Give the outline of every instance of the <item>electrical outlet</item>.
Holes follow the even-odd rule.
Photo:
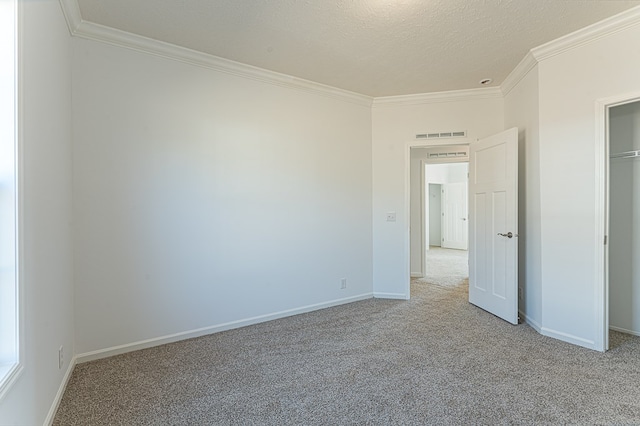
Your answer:
[[[386,215],[386,221],[389,222],[395,222],[396,220],[396,212],[388,212]]]
[[[60,346],[58,354],[58,366],[61,370],[64,364],[64,350],[63,346]]]
[[[347,280],[346,278],[342,278],[341,281],[341,289],[346,289],[347,287]]]

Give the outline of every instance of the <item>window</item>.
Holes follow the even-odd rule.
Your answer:
[[[17,0],[1,0],[0,5],[0,397],[20,372],[19,353],[20,349],[19,338],[19,307],[18,302],[19,294],[18,275],[17,202],[18,198],[17,189],[17,100],[16,45]]]

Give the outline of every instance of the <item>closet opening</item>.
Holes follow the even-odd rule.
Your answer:
[[[605,267],[608,292],[608,335],[606,341],[606,349],[616,346],[634,336],[640,336],[640,261],[640,185],[640,100],[633,101],[608,107],[607,131],[608,135],[607,178],[607,241],[605,245]]]

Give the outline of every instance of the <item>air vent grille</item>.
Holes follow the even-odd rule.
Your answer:
[[[466,131],[449,131],[451,132],[429,133],[416,134],[416,139],[432,139],[451,138],[466,137]]]
[[[459,152],[447,152],[433,153],[429,153],[428,156],[430,158],[442,158],[463,157],[467,157],[467,153],[458,151]]]

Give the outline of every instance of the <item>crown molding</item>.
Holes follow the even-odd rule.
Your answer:
[[[81,12],[77,0],[59,0],[60,4],[68,26],[70,33],[73,36],[76,32],[79,26],[82,21]]]
[[[640,5],[608,18],[542,45],[531,49],[502,83],[500,87],[504,96],[511,92],[524,77],[540,62],[552,57],[593,42],[605,37],[635,26],[640,25]]]
[[[640,6],[633,8],[530,50],[499,87],[380,97],[372,97],[280,73],[259,68],[179,46],[82,20],[77,0],[59,0],[71,35],[91,40],[98,41],[165,58],[211,69],[216,71],[278,86],[317,94],[365,106],[374,107],[414,105],[505,97],[539,62],[640,24]]]
[[[530,50],[525,56],[512,71],[503,81],[500,86],[501,91],[503,96],[507,96],[529,72],[533,69],[538,65],[538,61],[534,57]]]
[[[446,102],[467,101],[472,100],[496,98],[502,97],[502,93],[499,87],[493,87],[489,88],[485,88],[462,90],[448,91],[418,94],[381,97],[374,98],[373,107],[398,106],[403,106],[427,104]]]
[[[368,107],[372,106],[373,98],[368,96],[303,79],[237,62],[172,44],[153,39],[94,23],[82,20],[79,8],[76,0],[60,0],[68,26],[72,36],[105,43],[156,56],[214,70],[223,73],[286,88],[302,91],[336,99]]]
[[[539,62],[565,52],[593,42],[631,27],[640,25],[640,6],[635,7],[564,36],[542,45],[534,48],[530,52],[534,58]]]

